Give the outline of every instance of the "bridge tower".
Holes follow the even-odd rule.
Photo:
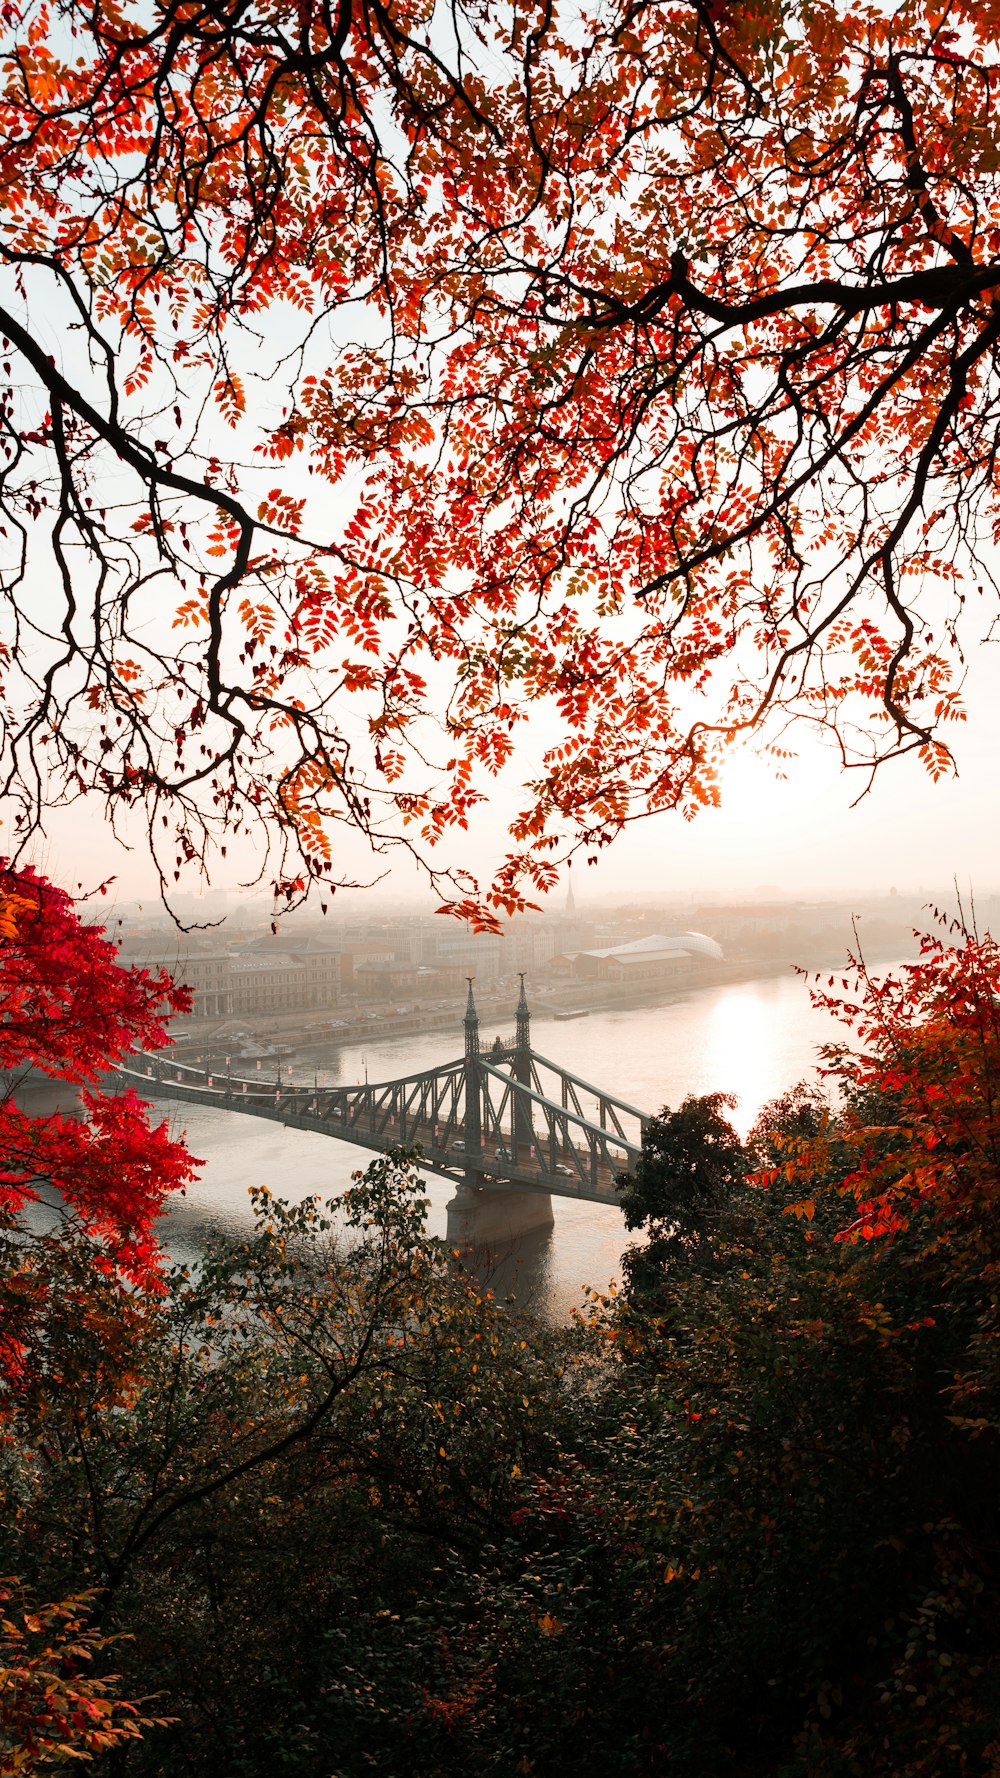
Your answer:
[[[525,993],[524,974],[520,973],[520,993],[516,1011],[516,1026],[515,1047],[511,1065],[511,1076],[527,1088],[531,1087],[530,1013]],[[513,1154],[515,1161],[529,1158],[534,1136],[532,1123],[530,1102],[518,1096],[514,1104],[514,1113],[512,1122]]]
[[[447,1240],[470,1248],[505,1246],[521,1234],[550,1229],[554,1221],[551,1196],[548,1192],[482,1187],[482,1174],[475,1163],[482,1161],[482,1098],[484,1087],[480,1049],[479,1024],[473,991],[473,978],[469,978],[469,988],[465,1017],[465,1178],[447,1207]],[[511,1070],[513,1077],[531,1087],[530,1015],[522,975]],[[514,1157],[527,1159],[533,1139],[530,1105],[515,1101],[512,1134]]]
[[[474,1000],[473,980],[470,976],[468,980],[468,996],[464,1021],[465,1043],[465,1145],[468,1156],[479,1156],[482,1146],[481,1109],[481,1084],[479,1068],[480,1041],[478,1016]]]

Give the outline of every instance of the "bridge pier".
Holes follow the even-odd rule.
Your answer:
[[[554,1223],[551,1195],[547,1192],[511,1189],[478,1188],[462,1183],[447,1205],[447,1241],[459,1247],[505,1246],[523,1234],[551,1228]]]

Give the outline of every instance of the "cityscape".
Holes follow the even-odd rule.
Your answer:
[[[467,981],[472,975],[481,1013],[508,1015],[521,973],[529,978],[533,1004],[566,1013],[640,1004],[679,992],[765,973],[838,966],[855,943],[872,964],[907,954],[915,928],[927,922],[927,895],[893,893],[850,901],[805,901],[766,896],[744,901],[667,901],[579,908],[570,888],[559,909],[513,918],[499,936],[468,932],[455,922],[405,912],[340,919],[307,909],[274,922],[257,902],[216,897],[202,905],[192,899],[186,916],[224,918],[224,925],[179,932],[160,908],[124,907],[110,927],[125,963],[164,968],[192,991],[192,1011],[174,1028],[174,1042],[290,1031],[301,1037],[347,1037],[359,1026],[415,1031],[458,1022]],[[977,905],[977,917],[985,924],[1000,911],[1000,896],[988,896]]]
[[[286,1034],[302,1044],[346,1041],[359,1032],[400,1032],[457,1028],[468,979],[473,978],[483,1019],[508,1019],[522,974],[529,980],[533,1006],[565,1017],[605,1008],[639,1005],[749,977],[839,966],[852,946],[871,963],[907,955],[914,948],[913,929],[927,924],[927,896],[894,892],[850,902],[785,899],[769,892],[745,901],[651,900],[622,906],[578,904],[572,886],[555,909],[515,918],[497,936],[471,933],[457,922],[414,913],[322,918],[311,907],[276,920],[257,903],[216,895],[185,910],[189,918],[224,920],[222,925],[178,931],[159,906],[151,913],[136,906],[118,910],[113,929],[123,962],[166,969],[192,991],[192,1012],[176,1022],[172,1037],[182,1050],[221,1042],[234,1057],[253,1053],[253,1040]],[[1000,896],[987,896],[977,907],[977,918],[986,923],[1000,911]]]

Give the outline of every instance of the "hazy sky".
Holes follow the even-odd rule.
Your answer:
[[[740,895],[765,884],[805,897],[939,888],[956,878],[982,895],[1000,885],[996,782],[1000,742],[1000,649],[983,646],[971,663],[968,685],[969,722],[952,730],[960,776],[933,784],[913,757],[883,767],[871,792],[851,808],[864,782],[860,773],[843,773],[833,752],[803,728],[798,735],[800,757],[789,762],[787,782],[777,782],[771,766],[747,750],[732,759],[724,775],[722,808],[701,813],[691,824],[671,814],[636,824],[590,869],[579,859],[573,874],[577,899],[693,891]],[[154,897],[156,887],[144,854],[116,849],[95,803],[52,820],[41,860],[51,875],[73,888],[80,881],[89,886],[114,870],[118,897]],[[499,820],[481,815],[463,844],[463,857],[473,869],[485,874],[503,847]],[[399,867],[371,894],[378,898],[408,896],[429,912],[436,902],[411,867]],[[384,868],[384,863],[367,864],[360,843],[350,846],[344,862],[359,874]],[[238,879],[232,870],[220,885],[235,889]]]

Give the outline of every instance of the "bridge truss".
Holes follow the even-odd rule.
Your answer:
[[[531,1050],[528,1010],[522,981],[515,1037],[481,1050],[471,981],[465,1018],[465,1055],[431,1069],[386,1082],[348,1086],[300,1086],[276,1081],[217,1074],[159,1056],[138,1055],[117,1073],[144,1096],[211,1105],[319,1132],[379,1153],[396,1146],[420,1147],[423,1167],[462,1186],[521,1190],[616,1204],[615,1179],[636,1166],[648,1115]]]

